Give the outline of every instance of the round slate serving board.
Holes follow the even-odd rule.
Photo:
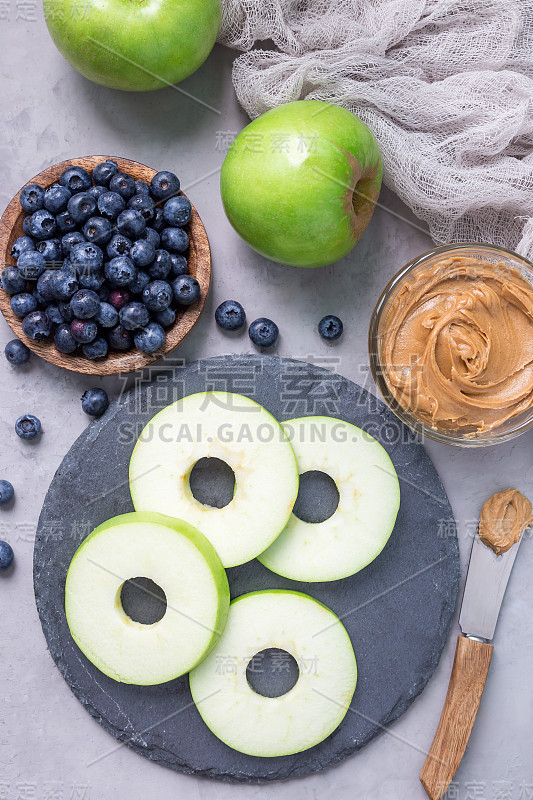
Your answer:
[[[38,526],[34,555],[34,581],[37,606],[49,650],[68,685],[92,716],[115,737],[151,759],[179,771],[233,782],[258,782],[296,777],[330,766],[358,750],[403,713],[423,689],[435,669],[448,635],[458,594],[459,558],[453,515],[441,481],[422,445],[403,427],[382,402],[343,377],[313,365],[269,356],[222,356],[181,367],[125,394],[81,435],[62,462],[47,493]],[[133,510],[128,487],[128,462],[141,427],[161,408],[185,395],[208,389],[244,393],[263,405],[279,420],[314,414],[336,416],[365,429],[386,447],[399,474],[402,503],[392,537],[378,558],[358,574],[340,581],[312,584],[291,581],[271,573],[256,561],[228,570],[232,598],[255,589],[284,588],[306,592],[332,609],[342,620],[352,640],[358,663],[358,683],[350,709],[340,727],[322,743],[303,753],[277,758],[252,757],[235,752],[216,738],[204,724],[191,699],[187,676],[155,687],[140,687],[117,683],[100,672],[82,655],[70,636],[64,614],[64,582],[73,553],[90,530],[112,516]]]

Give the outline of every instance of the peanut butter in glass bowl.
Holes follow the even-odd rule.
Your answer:
[[[465,447],[493,445],[518,436],[533,425],[533,265],[521,256],[496,246],[462,243],[433,249],[410,262],[391,280],[380,297],[372,316],[369,334],[369,356],[373,377],[385,401],[398,417],[414,430],[431,439]]]

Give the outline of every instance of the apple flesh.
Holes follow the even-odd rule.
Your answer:
[[[207,658],[190,673],[189,680],[193,699],[203,720],[215,735],[233,749],[252,756],[273,757],[294,754],[310,748],[322,741],[336,729],[346,714],[357,683],[357,665],[351,641],[343,625],[331,610],[307,595],[293,591],[269,590],[243,595],[232,602],[225,631],[217,646]],[[249,660],[267,648],[277,648],[290,654],[296,661],[299,668],[299,679],[290,691],[278,697],[266,697],[255,692],[247,682],[246,669]]]
[[[377,142],[371,131],[354,114],[335,104],[312,100],[302,100],[288,103],[270,110],[250,123],[235,139],[224,161],[221,173],[221,194],[227,217],[239,235],[256,251],[274,261],[301,267],[316,267],[333,263],[350,252],[369,223],[379,194],[382,177],[382,160]]]
[[[221,15],[220,0],[89,0],[80,5],[79,0],[44,0],[45,20],[54,43],[70,65],[90,80],[107,87],[129,91],[141,91],[158,89],[181,81],[199,68],[213,48],[219,28]]]
[[[71,635],[86,657],[101,671],[118,682],[141,685],[154,685],[174,679],[187,672],[206,656],[216,644],[225,626],[229,605],[229,589],[226,574],[214,549],[200,532],[185,522],[158,514],[142,514],[130,513],[108,520],[92,532],[76,551],[68,571],[65,589],[65,612]],[[146,625],[132,620],[124,611],[121,601],[121,589],[126,580],[141,577],[149,578],[164,590],[167,602],[166,613],[157,623]]]

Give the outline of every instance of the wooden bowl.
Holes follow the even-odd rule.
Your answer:
[[[109,351],[108,356],[103,359],[92,361],[82,355],[61,353],[56,349],[52,338],[39,342],[31,340],[22,332],[22,320],[12,312],[10,304],[11,297],[0,286],[0,310],[11,329],[34,353],[51,363],[75,372],[96,375],[107,375],[132,372],[152,364],[167,355],[181,343],[197,322],[205,305],[210,284],[211,270],[210,248],[205,228],[196,210],[192,205],[192,218],[186,228],[190,241],[188,256],[189,273],[199,280],[201,291],[200,299],[177,315],[174,325],[166,330],[166,339],[163,348],[152,355],[143,354],[134,348],[126,352]],[[135,179],[150,182],[157,171],[140,163],[122,158],[105,156],[90,156],[61,162],[46,169],[28,181],[46,188],[57,182],[61,173],[69,166],[81,166],[91,173],[97,164],[111,157],[116,162],[121,170],[131,175]],[[0,221],[0,275],[5,267],[16,263],[10,253],[14,240],[23,235],[22,222],[26,215],[19,202],[20,190],[7,207]]]

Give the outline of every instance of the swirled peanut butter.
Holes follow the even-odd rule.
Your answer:
[[[482,509],[478,531],[480,539],[498,555],[506,552],[519,540],[522,533],[533,523],[531,502],[516,489],[509,488],[495,494],[486,501]]]
[[[389,388],[399,404],[431,427],[468,432],[482,432],[497,428],[506,421],[533,407],[533,286],[517,271],[502,264],[462,257],[447,257],[432,265],[421,269],[403,283],[382,318],[380,327],[381,341],[381,363]]]

